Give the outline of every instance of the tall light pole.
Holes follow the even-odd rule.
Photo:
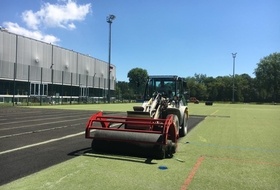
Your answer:
[[[115,15],[111,14],[108,16],[107,17],[107,21],[109,24],[109,51],[108,66],[108,92],[107,97],[108,95],[107,99],[108,97],[108,103],[110,103],[110,76],[111,60],[111,29],[112,19],[113,21],[116,17]]]
[[[50,67],[51,71],[51,81],[52,85],[51,92],[51,104],[53,104],[53,80],[54,76],[52,75],[54,75],[54,71],[53,68],[54,64],[52,63]]]
[[[233,61],[233,79],[232,92],[232,103],[234,103],[234,84],[235,70],[235,62],[236,54],[238,53],[232,53]]]
[[[93,78],[93,86],[92,84],[93,90],[92,94],[93,100],[94,101],[95,101],[94,96],[94,90],[95,84],[94,86],[95,82],[94,80],[96,73],[94,73]],[[92,101],[92,103],[93,103],[93,102]]]

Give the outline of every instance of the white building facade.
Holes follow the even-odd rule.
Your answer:
[[[31,101],[27,98],[35,97],[41,101],[47,101],[46,99],[57,97],[61,98],[67,101],[75,99],[79,101],[82,99],[85,100],[97,98],[101,98],[106,99],[108,92],[108,76],[110,76],[110,96],[114,96],[116,76],[116,67],[108,63],[95,58],[54,45],[43,42],[5,31],[0,31],[0,102],[10,101]]]

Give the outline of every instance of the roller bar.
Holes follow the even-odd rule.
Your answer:
[[[96,140],[105,140],[126,142],[141,143],[153,144],[158,145],[167,145],[169,140],[177,145],[177,140],[179,137],[177,132],[176,127],[173,121],[173,117],[172,115],[165,119],[141,118],[121,116],[103,116],[103,112],[101,111],[97,113],[92,115],[88,121],[86,127],[85,134],[85,138]],[[140,138],[132,139],[134,138],[122,138],[122,136],[128,136],[129,133],[133,134],[137,133],[147,135],[147,136],[152,135],[157,135],[160,137],[158,141],[153,142],[142,140]],[[93,131],[105,131],[101,133],[106,135],[95,136]],[[108,136],[105,133],[111,133],[113,132],[117,135]]]

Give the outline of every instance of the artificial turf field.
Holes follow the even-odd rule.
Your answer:
[[[189,104],[190,113],[193,117],[202,115],[207,117],[200,123],[185,137],[180,139],[177,152],[172,159],[156,160],[150,160],[148,161],[144,158],[140,158],[117,155],[102,155],[89,152],[31,175],[2,186],[0,186],[0,189],[87,189],[174,189],[280,189],[280,107],[276,105],[224,104],[215,104],[212,106],[206,106],[203,104]],[[119,104],[103,105],[80,106],[57,106],[57,108],[84,109],[100,110],[125,111],[131,108],[131,104]]]

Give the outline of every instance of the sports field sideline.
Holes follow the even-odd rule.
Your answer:
[[[110,155],[99,155],[88,152],[60,164],[48,168],[39,172],[2,186],[0,186],[0,189],[68,189],[162,189],[168,189],[172,190],[181,189],[280,189],[280,106],[268,105],[233,104],[215,104],[214,102],[213,106],[206,106],[203,104],[189,104],[189,108],[191,117],[202,116],[207,117],[200,123],[185,137],[180,139],[177,153],[171,159],[157,160],[152,160],[147,163],[145,159],[141,158]],[[119,104],[103,105],[51,106],[47,106],[47,108],[59,108],[100,110],[109,111],[125,111],[132,108],[132,104]]]

